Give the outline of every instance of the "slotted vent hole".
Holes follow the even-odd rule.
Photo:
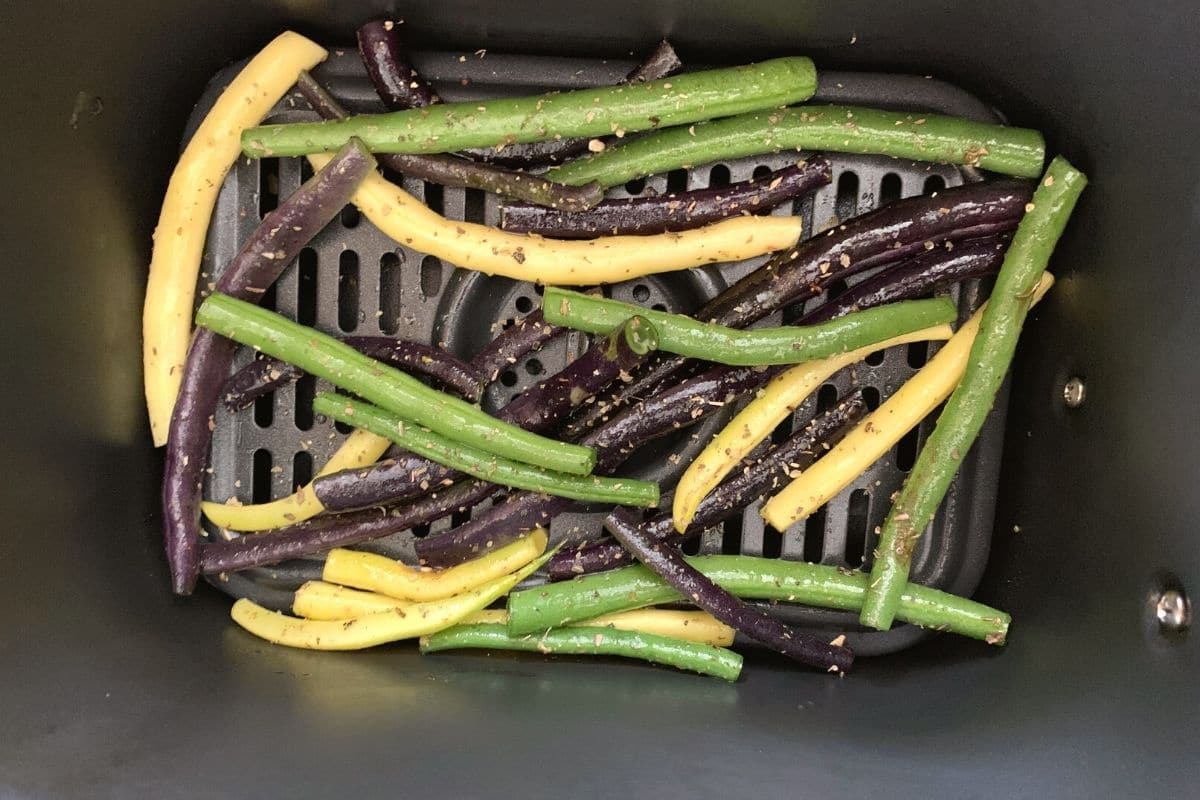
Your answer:
[[[906,356],[908,365],[914,369],[918,369],[924,366],[928,357],[928,342],[922,341],[910,343],[907,347],[907,351]]]
[[[255,450],[252,461],[252,502],[256,504],[269,502],[271,498],[271,480],[272,458],[270,451],[264,448]]]
[[[816,563],[821,561],[823,553],[823,544],[827,510],[824,505],[810,515],[805,522],[805,533],[803,549],[803,561]]]
[[[840,174],[837,181],[835,212],[836,218],[840,222],[850,219],[857,215],[857,210],[859,190],[859,179],[857,173],[846,171]]]
[[[820,387],[817,396],[817,413],[820,414],[830,410],[837,404],[838,398],[838,391],[836,386],[832,384],[825,384]]]
[[[274,406],[274,392],[269,392],[255,399],[253,407],[253,415],[256,426],[260,428],[268,428],[273,424]]]
[[[312,480],[313,474],[313,459],[310,453],[306,451],[297,451],[293,457],[293,466],[292,470],[293,478],[293,486],[297,489],[307,484]]]
[[[437,296],[441,289],[442,283],[442,263],[440,259],[427,254],[421,261],[420,272],[420,291],[423,299],[431,299]]]
[[[724,164],[717,164],[712,167],[709,172],[709,188],[722,188],[728,186],[731,180],[731,173],[729,167]]]
[[[862,564],[868,537],[870,495],[864,489],[856,489],[851,494],[848,501],[846,529],[846,548],[845,557],[847,566],[857,568]]]
[[[296,382],[294,394],[294,421],[297,428],[302,431],[307,431],[312,428],[314,420],[312,409],[312,402],[315,395],[316,380],[314,376],[306,374]]]
[[[351,332],[357,329],[359,319],[360,300],[359,283],[359,260],[357,252],[350,250],[343,250],[339,256],[338,297],[338,327],[344,332]]]
[[[906,472],[911,470],[915,462],[918,449],[919,427],[915,427],[900,439],[896,446],[895,453],[895,465],[897,469]]]
[[[724,523],[722,539],[721,553],[725,555],[736,555],[740,554],[744,515],[742,514],[736,514]]]
[[[763,548],[762,557],[778,559],[781,555],[784,535],[767,525],[763,534]]]
[[[259,160],[259,217],[264,217],[278,206],[279,194],[279,158],[264,158]]]
[[[771,435],[771,442],[777,445],[785,441],[792,433],[792,417],[790,414],[776,426]]]
[[[379,297],[380,311],[379,325],[382,332],[388,335],[395,335],[399,330],[401,307],[401,276],[402,256],[395,252],[387,252],[380,257]]]
[[[667,193],[679,193],[687,190],[688,180],[687,170],[681,169],[669,171],[667,178]]]
[[[315,325],[317,313],[317,278],[318,260],[316,251],[311,248],[303,248],[298,258],[297,273],[297,287],[296,308],[297,320],[301,325],[310,326]]]
[[[424,185],[424,200],[429,209],[440,215],[444,213],[444,191],[442,186],[438,184],[426,182]]]
[[[882,206],[898,200],[902,195],[902,182],[900,176],[895,173],[888,173],[881,180],[879,192],[879,205]]]
[[[486,193],[480,189],[466,189],[464,193],[464,215],[465,221],[481,224],[485,222]]]

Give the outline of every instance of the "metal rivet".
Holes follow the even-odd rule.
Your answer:
[[[1078,408],[1083,404],[1086,398],[1086,388],[1081,378],[1075,377],[1071,377],[1065,384],[1063,390],[1063,398],[1064,402],[1068,408]]]
[[[1192,611],[1190,601],[1183,589],[1173,588],[1162,591],[1155,604],[1155,614],[1159,624],[1161,633],[1172,633],[1184,631],[1190,626]]]

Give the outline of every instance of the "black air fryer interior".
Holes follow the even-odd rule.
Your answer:
[[[1183,3],[1145,13],[1077,2],[950,6],[934,3],[441,3],[378,4],[98,2],[66,12],[21,6],[8,10],[0,39],[8,117],[0,133],[6,147],[2,363],[8,368],[0,626],[0,797],[356,796],[735,796],[1191,796],[1196,791],[1197,632],[1164,636],[1154,618],[1154,602],[1167,587],[1200,592],[1198,425],[1194,413],[1200,214],[1195,179],[1200,163],[1190,134],[1200,123],[1192,50],[1200,32],[1195,11]],[[404,16],[407,38],[429,51],[511,53],[622,60],[667,34],[689,63],[739,62],[792,52],[810,53],[822,68],[936,77],[1000,109],[1016,124],[1038,128],[1092,179],[1052,266],[1061,281],[1028,325],[1013,378],[991,555],[977,596],[1014,614],[1005,650],[944,636],[862,665],[843,681],[804,672],[759,653],[735,686],[635,664],[458,654],[419,658],[410,646],[351,654],[293,652],[265,645],[230,626],[227,599],[208,589],[185,601],[169,597],[158,528],[159,459],[150,449],[140,391],[140,306],[153,224],[186,119],[210,78],[289,26],[328,44],[351,42],[355,25],[380,12]],[[1067,409],[1062,386],[1075,376],[1088,387],[1083,406]],[[518,295],[486,290],[499,321]]]

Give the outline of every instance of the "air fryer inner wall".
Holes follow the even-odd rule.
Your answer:
[[[470,57],[475,50],[622,58],[668,34],[687,60],[729,63],[803,51],[826,69],[876,70],[949,80],[1004,110],[1013,123],[1037,128],[1092,179],[1052,265],[1061,282],[1031,316],[1015,365],[993,546],[979,598],[1014,614],[1013,634],[1003,651],[947,635],[884,659],[865,659],[852,677],[832,681],[753,654],[736,687],[628,663],[447,654],[423,659],[406,646],[355,654],[310,654],[267,646],[230,627],[227,599],[212,590],[173,602],[161,553],[158,458],[150,449],[140,394],[140,303],[152,229],[190,107],[211,77],[289,26],[324,42],[351,42],[355,25],[385,8],[378,4],[98,2],[69,10],[11,3],[0,31],[0,61],[12,110],[0,132],[9,159],[0,176],[8,219],[0,244],[2,358],[11,390],[0,395],[7,421],[0,617],[10,646],[0,660],[0,794],[39,797],[325,796],[434,792],[457,797],[569,793],[573,796],[778,793],[859,796],[1168,797],[1194,793],[1200,638],[1163,636],[1153,613],[1162,587],[1177,582],[1195,597],[1200,580],[1198,418],[1194,415],[1199,232],[1195,208],[1200,104],[1191,66],[1200,22],[1189,5],[1113,8],[1072,0],[948,8],[945,3],[677,3],[407,2],[399,9],[409,41]],[[1087,383],[1085,405],[1067,410],[1061,388],[1074,375]],[[611,768],[580,772],[581,758]]]

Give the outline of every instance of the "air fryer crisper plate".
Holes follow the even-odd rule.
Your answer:
[[[540,303],[535,286],[463,270],[389,240],[350,207],[283,274],[268,301],[280,312],[330,333],[385,334],[441,344],[463,357],[471,357],[508,323]],[[256,503],[281,497],[308,480],[345,436],[332,422],[313,415],[308,407],[314,391],[326,388],[309,377],[236,414],[218,412],[206,498]],[[798,559],[854,568],[869,562],[877,528],[931,424],[931,419],[819,512],[780,536],[764,528],[757,505],[701,538],[699,550]],[[945,505],[917,551],[911,576],[917,582],[968,595],[979,582],[989,549],[1007,388],[950,490]],[[614,83],[634,65],[630,62],[518,56],[439,53],[416,55],[416,64],[448,102]],[[831,154],[834,182],[814,195],[772,213],[801,215],[806,236],[892,200],[962,183],[966,170],[878,157]],[[222,188],[208,238],[200,289],[209,287],[276,200],[293,192],[310,173],[303,159],[241,159]],[[989,107],[957,88],[931,79],[875,74],[823,73],[815,101],[846,102],[996,121]],[[605,288],[612,297],[687,313],[766,259],[760,259],[645,278]],[[893,349],[837,374],[798,410],[791,424],[803,425],[816,411],[857,386],[873,401],[887,397],[924,362],[924,345]],[[218,589],[281,609],[290,606],[292,589],[320,574],[320,561],[304,559],[211,580]],[[613,188],[610,197],[708,186],[711,181],[738,181],[796,161],[798,154],[792,152],[726,162]],[[916,641],[923,632],[907,624],[886,632],[863,631],[852,614],[774,605],[776,613],[806,627],[846,632],[852,648],[864,655],[895,651]],[[572,333],[511,366],[488,391],[484,405],[491,410],[563,366],[586,345],[583,335]],[[622,473],[658,479],[666,490],[680,471],[665,456],[677,452],[684,466],[734,410],[729,408],[671,442],[634,455]],[[497,224],[501,199],[479,191],[431,186],[405,178],[403,187],[450,218]],[[355,51],[336,51],[315,73],[341,101],[355,111],[381,110]],[[603,513],[583,511],[559,516],[551,525],[551,540],[598,535]],[[426,531],[406,532],[362,547],[413,561],[413,536],[446,530],[453,520],[445,518]],[[240,66],[236,64],[215,76],[190,119],[189,135]],[[268,120],[276,122],[314,118],[305,101],[295,93],[282,100]],[[964,319],[980,302],[979,287],[974,282],[955,292]],[[240,368],[253,356],[244,349],[234,367]],[[851,286],[871,273],[847,279]]]

